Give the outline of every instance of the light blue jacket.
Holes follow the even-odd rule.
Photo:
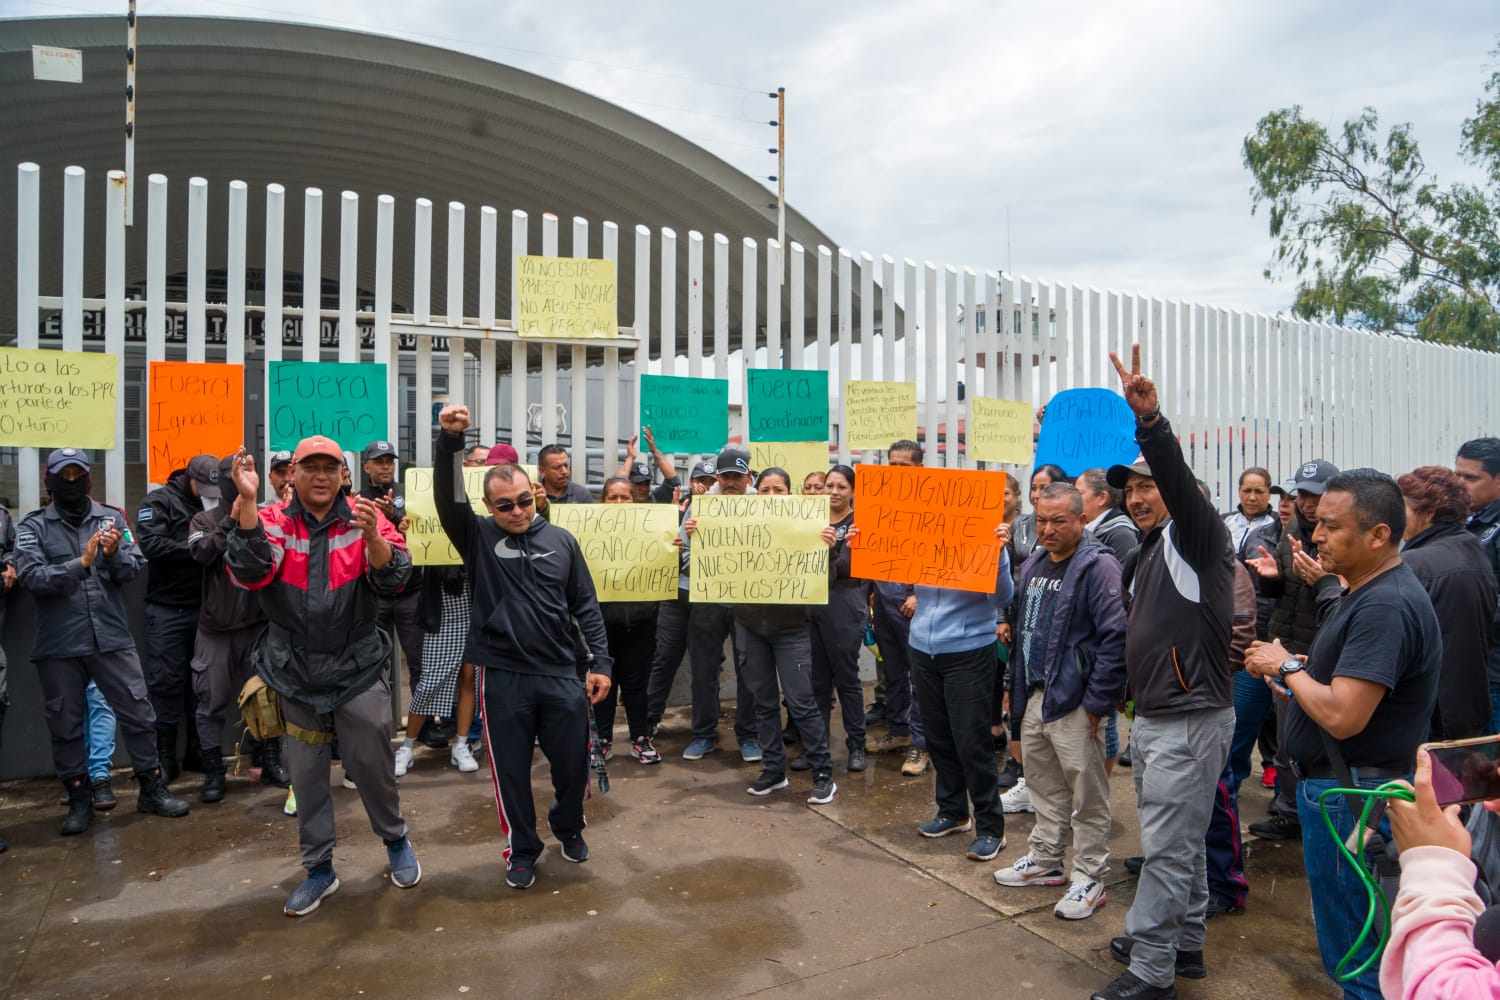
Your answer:
[[[986,593],[922,586],[916,586],[917,608],[911,620],[910,644],[913,649],[928,655],[971,651],[997,642],[996,628],[1002,610],[1010,604],[1014,595],[1014,582],[1010,571],[1009,552],[1002,548],[994,593]]]

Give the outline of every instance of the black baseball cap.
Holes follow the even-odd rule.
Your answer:
[[[694,479],[703,478],[713,479],[717,476],[716,463],[714,459],[704,459],[694,465],[690,473],[690,478]]]
[[[288,450],[280,450],[271,453],[269,457],[269,468],[274,469],[282,465],[286,465],[291,463],[293,458],[293,453]]]
[[[208,454],[201,454],[191,459],[187,467],[188,476],[197,486],[199,496],[208,499],[221,499],[220,476],[220,459]]]
[[[648,483],[652,481],[652,478],[649,465],[645,462],[637,462],[631,468],[628,474],[629,481],[633,483]]]
[[[386,456],[397,457],[397,452],[392,443],[385,440],[377,440],[367,445],[363,452],[363,462]]]
[[[1300,492],[1306,492],[1315,495],[1322,495],[1326,490],[1328,481],[1339,473],[1339,469],[1330,462],[1315,459],[1302,465],[1294,476],[1283,485],[1290,495],[1295,495]]]
[[[746,449],[730,446],[720,452],[715,462],[715,475],[726,473],[735,473],[748,475],[750,471],[749,453]]]
[[[85,453],[81,449],[69,448],[54,449],[48,456],[46,470],[50,474],[56,474],[68,466],[77,465],[86,471],[90,471],[90,465]]]

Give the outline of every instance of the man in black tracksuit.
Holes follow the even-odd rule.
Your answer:
[[[464,659],[483,669],[482,704],[500,822],[506,837],[507,884],[520,890],[531,887],[544,845],[538,836],[531,784],[533,745],[538,743],[551,764],[555,800],[548,813],[549,827],[562,843],[562,858],[576,863],[588,860],[583,803],[589,780],[589,702],[599,702],[609,690],[612,667],[605,629],[586,562],[575,537],[536,514],[532,484],[520,466],[502,464],[488,471],[483,487],[490,518],[475,515],[463,490],[461,463],[469,417],[467,406],[451,405],[440,411],[434,463],[434,494],[440,522],[467,569],[474,597]],[[575,639],[580,633],[594,659],[581,679]]]
[[[177,744],[179,727],[186,723],[190,733],[189,746],[198,746],[193,719],[196,701],[191,688],[191,668],[202,590],[203,571],[188,550],[191,518],[200,511],[214,509],[220,500],[219,458],[201,454],[168,477],[167,484],[146,494],[137,513],[137,532],[140,549],[149,562],[145,615],[147,636],[145,673],[156,722],[158,755],[168,783],[178,776]]]

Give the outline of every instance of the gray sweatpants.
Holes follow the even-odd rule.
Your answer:
[[[1232,706],[1155,717],[1138,716],[1131,727],[1132,769],[1145,859],[1134,902],[1126,916],[1125,933],[1136,942],[1131,953],[1131,972],[1145,982],[1161,988],[1173,985],[1176,954],[1180,951],[1202,951],[1205,934],[1204,916],[1208,902],[1205,845],[1217,784],[1232,742],[1234,715]]]
[[[115,711],[135,773],[144,773],[158,767],[155,725],[156,721],[141,664],[134,650],[118,650],[81,657],[37,660],[36,665],[44,696],[46,717],[51,739],[54,763],[58,777],[65,780],[88,775],[88,748],[85,741],[86,691],[91,678],[106,701]]]
[[[320,715],[307,706],[283,696],[281,700],[284,720],[308,730],[337,733],[343,767],[357,786],[373,831],[384,841],[397,840],[408,833],[400,809],[391,742],[390,690],[383,678],[330,713]],[[297,799],[300,846],[304,868],[311,869],[331,864],[335,839],[335,814],[330,781],[331,743],[311,744],[287,735],[283,737],[283,759],[289,771]]]
[[[264,623],[247,628],[224,632],[198,628],[191,665],[193,687],[197,700],[195,721],[200,744],[205,749],[222,749],[223,731],[230,720],[238,716],[238,698],[243,685],[254,674],[253,650],[256,640],[264,630]]]

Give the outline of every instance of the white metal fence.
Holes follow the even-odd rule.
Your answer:
[[[1228,505],[1239,470],[1261,464],[1281,478],[1312,457],[1399,473],[1421,464],[1450,463],[1459,442],[1500,431],[1494,388],[1500,381],[1500,356],[1273,316],[848,251],[767,243],[636,226],[633,275],[634,316],[622,316],[619,342],[520,342],[512,317],[496,317],[497,283],[513,280],[515,254],[560,252],[561,223],[551,214],[543,216],[541,247],[529,246],[527,214],[512,211],[508,253],[498,254],[501,218],[497,208],[479,208],[479,315],[463,316],[465,227],[473,224],[468,206],[452,201],[445,212],[448,272],[440,305],[432,302],[433,204],[425,198],[401,207],[388,195],[377,199],[373,346],[361,347],[357,301],[359,193],[345,191],[339,200],[338,308],[283,301],[283,278],[291,269],[314,295],[322,286],[324,193],[303,191],[304,241],[299,253],[282,242],[288,195],[279,184],[254,192],[236,180],[227,189],[227,247],[208,247],[209,183],[194,177],[187,186],[185,260],[169,262],[168,179],[154,174],[147,183],[145,299],[127,301],[123,174],[109,174],[105,216],[85,226],[85,173],[71,166],[44,192],[42,169],[27,162],[18,167],[16,344],[36,348],[43,314],[61,313],[61,348],[81,351],[85,310],[104,310],[104,349],[121,357],[123,383],[126,311],[144,311],[147,360],[165,360],[167,309],[187,311],[186,361],[246,362],[246,314],[261,313],[266,333],[263,360],[282,359],[284,320],[311,315],[337,324],[337,349],[325,355],[316,334],[299,337],[302,360],[372,361],[389,365],[391,437],[398,438],[394,338],[414,335],[418,422],[431,411],[434,338],[446,341],[450,401],[462,400],[465,353],[479,359],[476,423],[483,442],[495,441],[501,385],[507,379],[512,433],[525,426],[530,403],[555,413],[560,371],[582,374],[588,365],[603,365],[602,398],[591,398],[585,377],[563,379],[575,429],[601,411],[607,475],[634,422],[620,423],[621,390],[647,369],[674,372],[678,283],[688,289],[686,374],[728,378],[748,366],[832,368],[837,377],[917,381],[929,464],[970,465],[959,440],[967,408],[955,391],[1039,403],[1065,388],[1116,385],[1106,354],[1141,344],[1146,368],[1162,385],[1164,407],[1200,475]],[[40,199],[63,198],[62,288],[47,296],[39,289]],[[415,236],[412,312],[392,313],[392,245],[397,211],[412,213]],[[245,296],[247,212],[264,212],[264,302],[252,305]],[[206,277],[211,258],[227,269],[224,344],[208,344]],[[106,456],[106,500],[125,505],[124,394],[119,395],[116,447]],[[22,507],[34,504],[41,478],[35,449],[21,450],[18,474]],[[103,299],[84,298],[84,254],[102,252],[106,267]],[[570,254],[588,256],[591,221],[573,218]],[[599,241],[604,257],[619,260],[619,227],[605,220]],[[539,399],[527,398],[528,349],[540,353]],[[168,302],[167,275],[186,272],[186,302]],[[426,426],[414,428],[418,463],[431,461]],[[585,469],[586,434],[572,434],[574,468]],[[809,276],[815,283],[815,315],[805,316]],[[731,287],[740,292],[741,316],[730,316]]]

